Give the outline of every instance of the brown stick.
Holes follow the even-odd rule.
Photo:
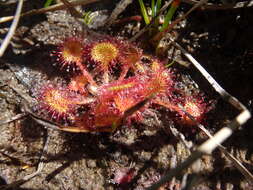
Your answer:
[[[20,0],[17,7],[16,12],[14,17],[13,15],[13,19],[14,19],[10,28],[8,32],[8,33],[3,41],[1,46],[0,49],[0,56],[1,58],[4,53],[10,42],[12,37],[13,37],[14,34],[20,18],[23,5],[23,0]]]
[[[22,14],[21,13],[21,17],[28,16],[36,15],[44,13],[51,11],[62,10],[60,9],[65,9],[68,7],[62,3],[58,3],[60,4],[53,5],[45,8],[38,9],[34,9],[30,11],[26,12]],[[75,0],[70,2],[70,4],[73,6],[83,5],[87,5],[93,3],[101,1],[99,0]],[[0,18],[0,23],[2,23],[10,21],[14,19],[14,16],[6,16],[8,17],[4,17]]]
[[[172,169],[166,174],[156,183],[151,186],[146,190],[155,190],[161,187],[165,183],[170,180],[175,176],[179,175],[184,169],[186,169],[205,154],[211,154],[214,149],[216,148],[229,137],[230,137],[235,129],[247,122],[247,120],[251,118],[251,114],[249,111],[241,102],[231,95],[217,83],[213,77],[198,63],[196,59],[195,59],[183,48],[177,43],[174,40],[170,39],[174,46],[181,50],[183,54],[187,57],[198,70],[206,79],[210,84],[222,98],[233,106],[238,110],[242,112],[229,123],[224,127],[214,134],[214,136],[206,141],[197,148],[184,162],[180,163],[177,167]],[[252,180],[252,175],[253,174],[249,173],[236,163],[236,167],[245,175],[248,180]]]

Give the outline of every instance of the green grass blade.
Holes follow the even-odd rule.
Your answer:
[[[164,22],[160,30],[161,32],[165,30],[168,26],[173,16],[179,5],[180,1],[181,0],[174,0],[170,8],[165,17]]]
[[[91,15],[91,13],[87,22],[88,25],[92,23],[95,16],[96,15]]]
[[[47,0],[44,5],[44,9],[45,8],[51,5],[54,1],[55,0]]]
[[[140,5],[142,15],[144,19],[146,25],[148,25],[150,23],[150,19],[149,19],[145,5],[144,6],[143,0],[138,0]]]
[[[156,15],[155,12],[156,7],[155,6],[155,0],[152,0],[151,3],[151,10],[152,12],[151,15],[153,19]]]
[[[166,68],[168,68],[172,66],[175,62],[175,60],[172,61],[172,62],[165,65]]]
[[[162,0],[157,0],[155,8],[155,17],[161,8],[161,6]]]
[[[86,12],[84,14],[84,21],[87,25],[91,12],[90,11]]]

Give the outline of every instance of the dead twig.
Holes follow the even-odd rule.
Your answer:
[[[244,176],[251,185],[253,182],[253,176],[248,169],[244,167],[242,163],[238,160],[231,154],[227,151],[225,147],[219,144],[218,147],[219,150],[223,153],[224,153],[224,154],[234,165]],[[213,136],[203,127],[205,126],[199,125],[197,126],[204,131],[204,132],[209,138],[213,138]]]
[[[83,15],[73,7],[75,6],[73,5],[67,0],[60,0],[68,9],[71,15],[77,18],[82,18]]]
[[[8,85],[12,90],[16,92],[19,96],[27,102],[32,103],[34,103],[34,99],[28,94],[24,92],[19,88],[17,86],[15,82],[13,81],[11,81]]]
[[[11,0],[5,1],[7,0],[1,0],[0,2],[0,6],[9,6],[13,4],[16,4],[17,2],[17,0]],[[24,0],[24,2],[26,1],[28,0]]]
[[[207,80],[216,91],[220,94],[222,98],[227,101],[240,111],[242,112],[226,126],[221,129],[216,133],[215,133],[213,137],[209,139],[202,144],[183,162],[176,167],[172,169],[166,174],[156,183],[151,186],[146,190],[156,190],[164,184],[175,176],[179,175],[184,169],[186,169],[205,154],[211,154],[214,149],[216,148],[230,136],[236,128],[242,125],[249,119],[250,119],[251,115],[249,111],[242,103],[232,96],[221,87],[215,80],[197,61],[184,49],[178,44],[174,40],[170,39],[174,45],[180,49],[187,58],[188,58]],[[245,173],[248,180],[248,178],[252,181],[250,172],[249,175]],[[247,170],[243,170],[244,173]]]
[[[247,109],[241,102],[231,95],[221,87],[209,73],[198,63],[196,59],[195,60],[191,54],[190,54],[183,48],[171,38],[170,39],[170,40],[174,46],[175,46],[182,51],[182,52],[185,56],[199,71],[206,79],[211,85],[215,90],[215,91],[219,93],[222,98],[226,101],[227,101],[237,109],[240,111],[248,111]]]
[[[14,19],[8,32],[6,36],[1,45],[0,50],[0,57],[2,57],[11,40],[11,39],[14,34],[19,21],[23,5],[23,0],[19,0],[19,1],[16,11],[15,16],[12,18]]]
[[[228,152],[225,147],[220,144],[216,144],[218,145],[218,149],[223,153],[224,153],[226,157],[230,160],[231,160],[234,165],[245,177],[248,181],[248,182],[252,184],[253,182],[253,175],[244,167],[240,161],[236,159],[233,155]],[[213,137],[212,135],[205,127],[195,120],[195,118],[186,111],[182,105],[179,105],[179,106],[184,113],[193,121],[195,122],[199,129],[203,131],[211,140]]]
[[[42,118],[36,114],[31,110],[27,104],[28,103],[24,103],[24,108],[23,106],[25,113],[30,114],[28,115],[32,117],[31,118],[35,120],[38,124],[42,125],[47,128],[49,129],[60,130],[62,129],[57,125]]]
[[[106,25],[107,23],[107,27],[111,26],[115,21],[117,19],[118,15],[124,11],[127,6],[133,2],[133,0],[121,0],[116,6],[116,7],[113,11],[110,16],[105,23]]]
[[[7,124],[14,121],[18,120],[28,115],[26,114],[28,113],[22,113],[18,114],[10,118],[11,119],[3,120],[1,121],[0,119],[0,126],[6,124]]]
[[[245,123],[250,117],[250,113],[246,110],[240,114],[225,127],[218,131],[212,138],[208,140],[198,147],[196,151],[195,151],[183,162],[176,167],[176,168],[172,169],[166,174],[156,183],[151,186],[151,187],[147,188],[147,190],[155,190],[162,186],[164,184],[169,181],[175,176],[179,175],[182,171],[186,169],[205,154],[209,154],[220,144],[228,138],[237,127]]]
[[[45,8],[38,9],[34,9],[30,11],[23,13],[22,13],[20,17],[36,15],[41,14],[52,11],[60,10],[65,9],[68,7],[62,3],[58,3],[60,4],[53,5]],[[83,5],[86,5],[100,1],[101,0],[74,0],[69,3],[73,6]],[[0,18],[0,23],[2,23],[10,21],[14,19],[14,17],[12,16],[6,16],[8,17],[4,17]]]
[[[184,135],[178,130],[177,129],[177,128],[170,126],[169,127],[171,132],[178,140],[182,142],[185,147],[190,151],[191,151],[193,147],[193,143],[191,141],[187,141]],[[167,133],[166,129],[165,131],[164,129],[165,133]]]

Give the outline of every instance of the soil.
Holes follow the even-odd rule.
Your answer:
[[[175,129],[186,138],[185,142],[190,145],[198,145],[207,139],[199,130],[190,128],[186,129],[179,126],[170,120],[163,121],[165,111],[160,109],[154,117],[146,118],[142,123],[131,126],[122,126],[113,133],[102,133],[74,134],[56,130],[48,129],[37,123],[29,116],[1,126],[0,135],[0,185],[10,184],[35,171],[40,160],[45,142],[49,142],[46,154],[42,159],[45,164],[41,173],[15,189],[32,189],[36,190],[57,189],[71,190],[130,189],[144,189],[159,179],[165,172],[174,167],[190,155],[190,151],[181,140],[173,135],[170,129]],[[252,8],[242,8],[223,10],[196,10],[187,19],[183,21],[168,35],[174,37],[176,41],[189,51],[216,80],[225,89],[240,100],[252,111],[253,97],[253,82],[252,78],[253,64],[253,13]],[[21,19],[15,36],[0,63],[0,122],[23,112],[24,99],[28,100],[31,108],[35,102],[33,98],[34,89],[46,81],[64,81],[68,74],[59,72],[51,63],[50,53],[61,40],[72,35],[74,31],[83,31],[82,25],[65,10],[60,10],[30,17],[25,17]],[[217,150],[211,155],[206,155],[181,175],[166,184],[162,189],[181,189],[184,179],[195,185],[191,189],[199,190],[220,189],[224,190],[253,189],[243,176],[221,152]],[[208,100],[212,101],[213,108],[208,114],[204,125],[213,133],[224,126],[239,113],[222,99],[192,65],[185,67],[177,62],[189,63],[185,57],[169,43],[169,39],[164,38],[164,46],[168,48],[165,53],[167,58],[177,60],[172,66],[176,70],[178,77],[182,82],[182,87],[189,91],[199,91],[204,92]],[[109,28],[99,27],[106,19],[118,1],[105,2],[78,8],[82,10],[96,12],[92,27],[97,33],[118,36],[128,39],[144,26],[143,22],[135,21],[115,25]],[[231,153],[249,170],[253,172],[253,145],[251,141],[253,137],[252,119],[243,126],[224,144]],[[119,18],[140,14],[137,1],[128,6]],[[0,7],[0,17],[12,15],[15,10],[15,3]],[[43,7],[43,1],[25,1],[24,10]],[[11,23],[0,24],[0,40],[4,38],[6,29]],[[147,47],[143,40],[147,34],[137,42],[148,52],[154,55],[154,50]],[[117,178],[121,175],[126,175],[131,178],[129,183],[121,184]],[[177,16],[183,15],[190,7],[186,4],[182,4],[178,11]]]

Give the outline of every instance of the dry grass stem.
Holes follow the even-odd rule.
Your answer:
[[[37,9],[32,10],[21,14],[21,17],[28,16],[36,15],[41,14],[52,11],[60,10],[65,9],[68,7],[62,3],[58,3],[60,4],[53,5],[45,8]],[[74,0],[69,3],[73,6],[83,5],[86,5],[100,1],[101,0]],[[2,23],[10,21],[14,19],[14,17],[12,16],[6,16],[8,17],[4,17],[0,18],[0,23]]]
[[[60,0],[67,8],[72,16],[76,17],[77,18],[82,18],[83,15],[73,7],[75,6],[73,5],[67,0]]]
[[[218,148],[223,154],[224,152],[224,154],[234,165],[244,176],[248,181],[251,185],[253,181],[253,176],[249,171],[248,169],[244,167],[242,163],[238,160],[231,154],[227,151],[225,147],[219,144],[218,143]],[[209,138],[213,138],[213,137],[209,132],[209,131],[205,129],[203,125],[198,124],[198,126]]]
[[[116,6],[115,8],[108,19],[107,18],[107,22],[104,24],[107,24],[107,27],[111,26],[115,21],[117,19],[118,15],[124,11],[127,6],[133,2],[133,0],[121,0]]]
[[[34,104],[34,99],[26,93],[22,91],[19,87],[16,86],[16,82],[15,84],[12,80],[9,85],[8,83],[8,86],[20,96],[23,100],[32,104],[33,102]]]
[[[199,71],[208,81],[215,90],[227,101],[240,111],[242,112],[226,126],[221,129],[216,133],[215,133],[213,137],[209,139],[199,146],[184,162],[180,163],[177,167],[172,169],[166,174],[156,183],[151,186],[146,190],[155,190],[159,188],[164,184],[169,181],[175,176],[179,175],[184,169],[186,169],[205,154],[211,154],[214,149],[216,148],[230,136],[236,128],[244,124],[249,118],[250,120],[251,115],[247,108],[240,102],[236,98],[232,96],[223,89],[205,69],[184,49],[178,44],[174,40],[170,39],[174,45],[180,49],[183,53],[194,65]],[[238,163],[236,165],[241,172],[245,175],[247,179],[252,180],[252,174],[248,173],[246,169]]]
[[[227,139],[237,127],[243,124],[250,118],[250,113],[246,110],[240,114],[225,127],[220,130],[211,138],[198,147],[197,150],[192,153],[184,162],[180,163],[177,167],[172,169],[166,174],[156,183],[151,186],[151,187],[147,188],[147,190],[154,190],[159,189],[162,185],[171,180],[174,176],[178,176],[182,171],[186,169],[205,154],[210,154],[216,147]]]
[[[86,129],[77,128],[77,127],[60,126],[52,122],[50,122],[44,119],[36,114],[31,110],[27,104],[28,103],[25,103],[23,108],[24,108],[25,113],[29,114],[30,117],[39,124],[45,127],[46,128],[54,130],[70,132],[75,133],[89,133],[90,131]]]
[[[1,121],[0,119],[0,126],[6,124],[7,124],[14,121],[18,120],[28,115],[25,113],[21,113],[19,114],[18,114],[10,118],[11,119],[3,120]]]
[[[191,54],[190,54],[183,48],[177,43],[172,39],[170,37],[170,40],[174,46],[175,46],[182,51],[182,52],[186,57],[199,71],[206,79],[211,85],[215,90],[218,94],[219,93],[224,100],[227,101],[237,109],[240,111],[248,111],[246,107],[239,101],[222,88],[208,72],[196,61]]]
[[[12,18],[14,19],[8,32],[6,36],[1,45],[0,50],[0,57],[2,57],[11,40],[11,39],[15,32],[16,28],[18,24],[21,13],[21,12],[23,5],[23,0],[19,0],[19,1],[16,11],[15,16]]]
[[[253,175],[244,167],[240,161],[236,159],[233,155],[228,152],[225,147],[220,144],[216,144],[218,145],[218,149],[231,161],[234,165],[245,177],[248,181],[250,183],[252,183],[253,181]],[[195,120],[195,118],[186,111],[183,107],[184,106],[179,105],[180,107],[191,120],[195,122],[199,129],[203,132],[211,139],[214,137],[212,135],[205,127]]]
[[[177,128],[170,126],[169,125],[170,131],[174,136],[175,138],[182,142],[186,149],[189,149],[187,150],[191,151],[193,147],[193,143],[191,141],[187,141],[184,135],[178,130],[177,129]],[[164,129],[165,133],[169,133],[167,132],[169,131],[165,130]]]

